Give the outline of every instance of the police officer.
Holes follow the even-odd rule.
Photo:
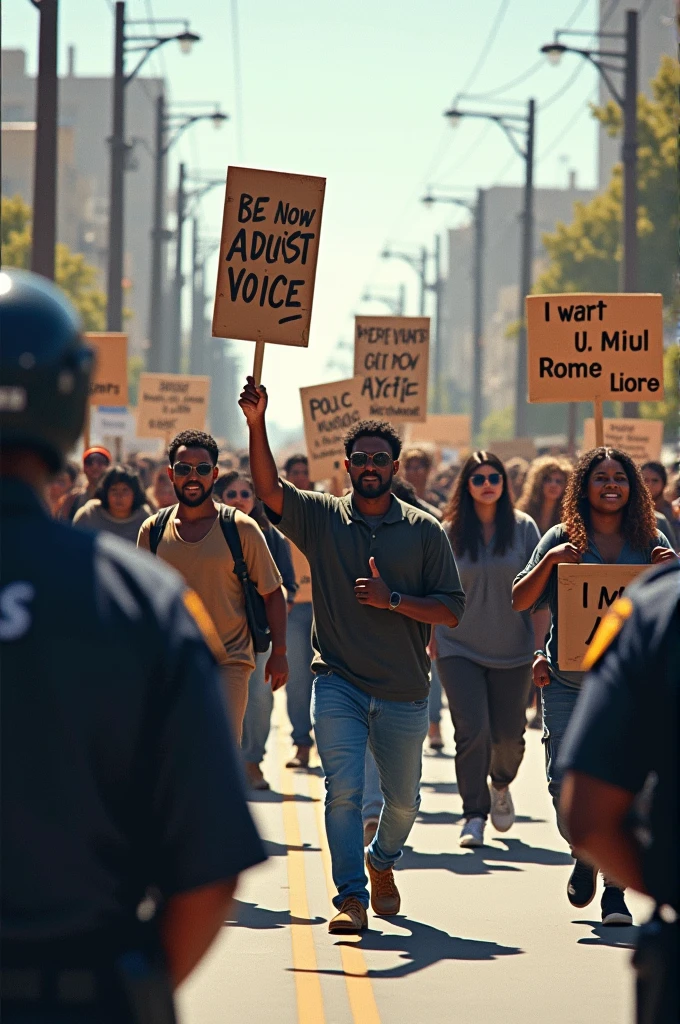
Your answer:
[[[42,501],[43,490],[82,431],[93,355],[81,340],[76,315],[55,287],[38,276],[14,270],[0,273],[0,497],[3,521],[0,581],[2,808],[1,982],[3,1022],[172,1021],[172,991],[195,966],[222,927],[239,873],[265,857],[244,800],[214,659],[205,640],[215,641],[204,609],[173,570],[107,534],[88,534],[50,520]]]
[[[677,956],[678,948],[678,695],[680,680],[680,563],[676,560],[644,575],[613,605],[595,637],[584,666],[591,669],[564,741],[562,760],[568,770],[562,794],[562,809],[575,845],[593,863],[620,883],[652,896],[657,904],[651,920],[642,927],[633,963],[637,972],[638,1024],[678,1024]]]

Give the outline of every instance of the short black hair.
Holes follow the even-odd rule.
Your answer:
[[[217,465],[219,453],[218,445],[212,436],[202,431],[191,429],[182,431],[173,438],[168,447],[168,457],[169,463],[172,467],[178,449],[182,446],[190,448],[202,448],[208,452],[213,466]]]
[[[355,441],[361,436],[372,437],[378,437],[384,440],[390,445],[394,461],[398,460],[401,452],[401,440],[396,430],[390,422],[369,419],[359,421],[350,428],[344,438],[345,456],[349,458]]]
[[[287,475],[290,471],[290,470],[295,464],[302,463],[308,468],[309,464],[308,457],[304,454],[298,453],[290,456],[286,461],[284,465],[284,470]]]
[[[663,483],[664,488],[667,486],[668,478],[666,469],[662,463],[653,460],[647,462],[640,467],[643,473],[645,469],[649,470],[659,476]]]
[[[129,486],[133,493],[133,502],[131,512],[137,511],[146,502],[146,497],[142,488],[139,475],[128,466],[116,465],[107,470],[95,493],[95,497],[99,499],[103,508],[109,512],[109,502],[108,498],[110,489],[114,484],[123,483]]]

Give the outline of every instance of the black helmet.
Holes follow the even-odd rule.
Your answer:
[[[94,354],[82,341],[78,316],[61,291],[45,278],[25,271],[4,267],[0,272],[0,441],[3,446],[26,447],[39,450],[52,469],[58,469],[64,457],[74,446],[83,428]]]

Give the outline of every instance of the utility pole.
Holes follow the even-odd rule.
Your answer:
[[[193,228],[192,247],[192,317],[190,351],[190,363],[189,372],[194,375],[203,373],[205,339],[204,333],[205,321],[204,266],[204,262],[200,259],[199,246],[199,229],[198,218],[194,216],[192,224]]]
[[[441,255],[440,236],[436,234],[433,253],[434,275],[433,283],[429,287],[434,292],[435,300],[435,308],[433,378],[434,390],[434,412],[442,413],[442,399],[441,395],[443,364],[441,319],[442,307]]]
[[[165,150],[165,97],[162,89],[156,99],[155,122],[155,152],[153,208],[151,274],[151,298],[149,312],[148,336],[150,345],[148,359],[148,369],[152,372],[162,371],[163,311],[163,275],[162,271],[164,251],[164,167],[163,154]]]
[[[422,246],[420,250],[420,289],[419,314],[421,317],[425,316],[425,298],[427,287],[426,275],[427,267],[427,259],[428,255],[426,247]]]
[[[637,103],[638,81],[638,12],[629,9],[626,13],[626,23],[623,108],[624,126],[622,153],[624,183],[623,210],[624,239],[623,252],[623,291],[627,293],[638,291],[637,187]],[[639,414],[638,402],[624,402],[622,408],[623,416],[637,418]]]
[[[183,227],[185,216],[185,164],[180,162],[176,206],[176,222],[175,273],[173,304],[174,311],[172,335],[170,340],[171,348],[170,373],[181,373],[182,341],[182,303],[183,275],[182,271],[183,249]]]
[[[56,232],[58,98],[57,56],[58,50],[58,0],[42,0],[37,6],[39,11],[39,61],[37,85],[33,204],[32,223],[31,270],[54,281]]]
[[[485,194],[483,189],[478,189],[474,224],[475,240],[473,294],[473,365],[472,398],[472,421],[471,425],[473,439],[478,435],[483,417],[483,392],[482,387],[484,314],[483,305],[483,270],[485,235]]]
[[[124,198],[124,177],[126,148],[125,137],[125,114],[124,91],[125,85],[124,62],[124,41],[125,7],[124,0],[117,0],[115,7],[115,26],[112,134],[110,140],[111,151],[108,250],[107,297],[107,331],[118,332],[122,330],[122,316],[123,294],[122,285],[124,246],[124,225],[123,220]]]
[[[516,364],[515,397],[515,437],[526,437],[528,427],[527,376],[527,337],[525,299],[530,294],[532,285],[534,206],[534,188],[533,184],[534,166],[535,120],[535,100],[530,98],[528,105],[525,163],[526,167],[522,224],[522,261],[519,304],[519,314],[520,326]]]

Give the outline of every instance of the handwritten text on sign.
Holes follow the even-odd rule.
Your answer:
[[[367,415],[367,404],[361,397],[361,380],[356,377],[345,380],[300,389],[310,477],[314,481],[330,478],[338,473],[344,473],[345,453],[343,439],[349,428]]]
[[[634,401],[663,399],[663,341],[662,296],[654,294],[545,294],[526,297],[528,337],[529,378],[529,402],[553,402],[604,399]]]
[[[236,167],[229,167],[228,172],[212,332],[214,337],[225,337],[304,347],[308,344],[325,183],[323,178]]]
[[[127,335],[123,333],[104,333],[94,332],[85,334],[85,341],[95,352],[95,365],[89,389],[89,405],[94,406],[127,406],[128,398],[127,352]]]
[[[643,565],[599,564],[559,564],[558,569],[558,613],[560,626],[558,640],[558,664],[562,671],[580,671],[584,657],[602,620],[609,608],[623,593],[626,587],[649,566]]]
[[[662,420],[633,419],[604,419],[604,446],[621,449],[631,456],[635,461],[641,464],[648,461],[657,461],[661,458],[664,424]],[[593,418],[584,420],[583,452],[595,447],[595,427]]]
[[[141,437],[157,437],[168,438],[186,429],[205,430],[210,388],[210,377],[154,373],[144,373],[140,375],[137,420],[137,435]]]
[[[427,317],[378,317],[360,316],[355,318],[355,375],[362,378],[362,397],[369,401],[368,415],[373,418],[385,418],[400,422],[425,422],[427,417],[427,397],[430,321]]]

